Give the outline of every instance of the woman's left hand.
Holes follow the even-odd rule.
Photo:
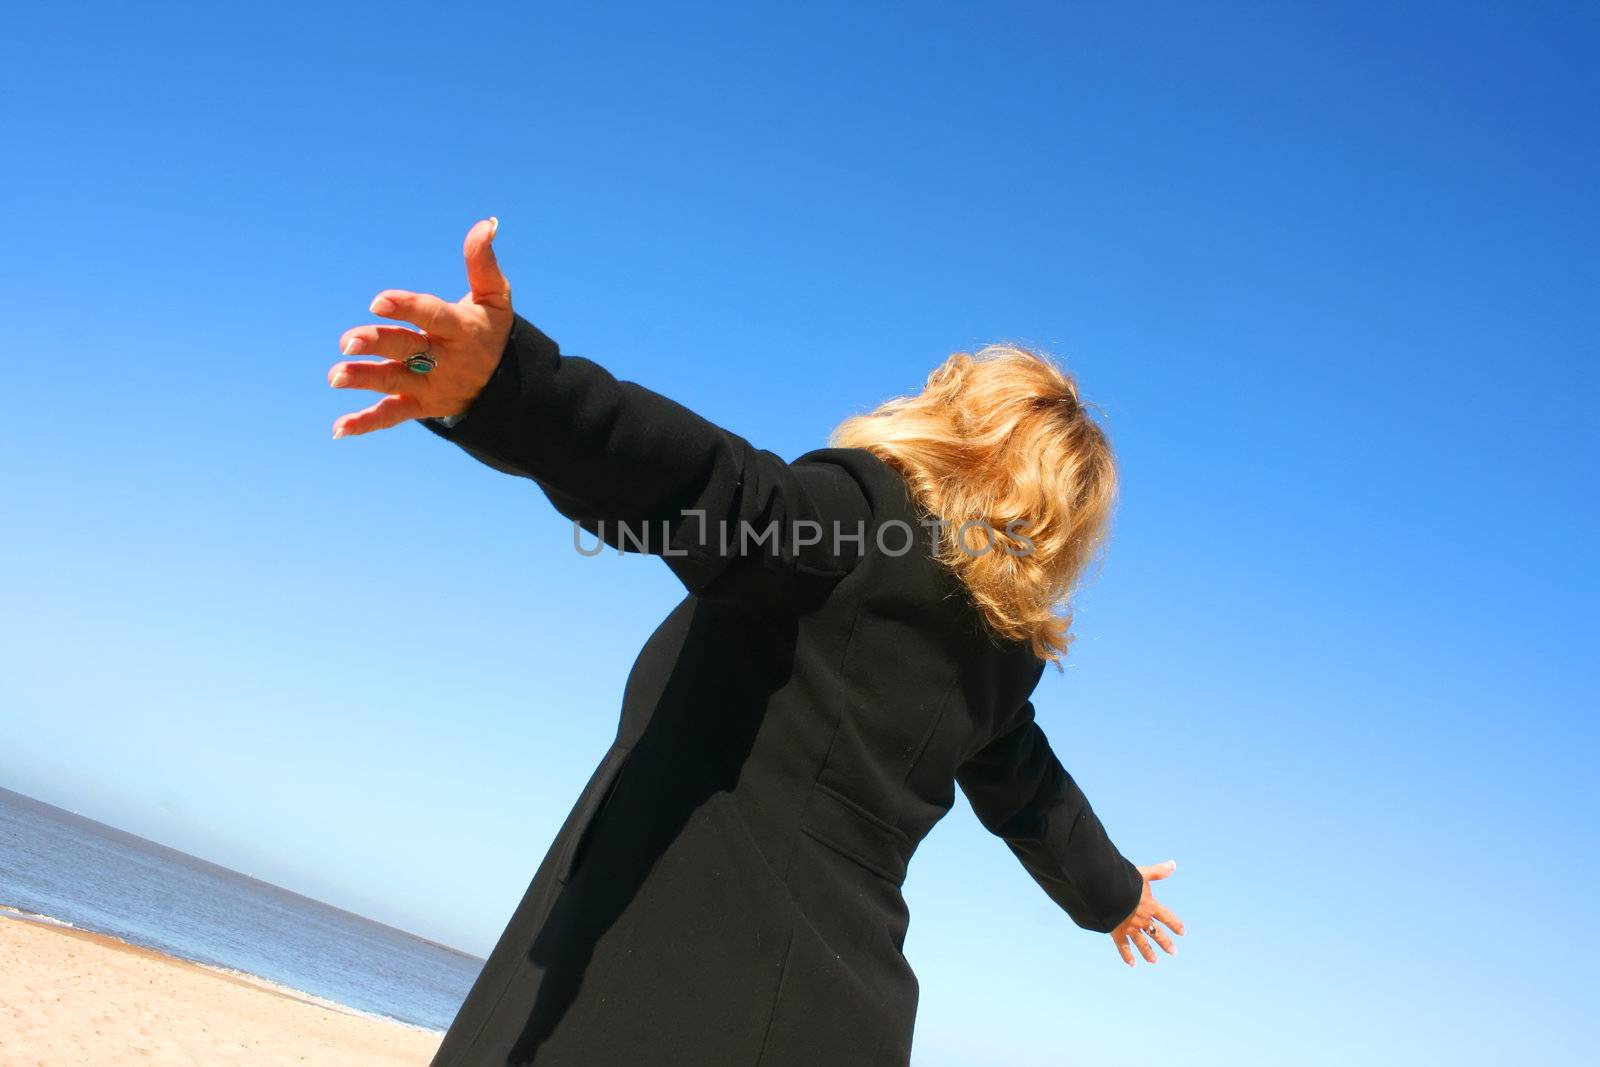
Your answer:
[[[463,250],[470,292],[454,304],[430,294],[388,289],[378,294],[369,309],[375,314],[415,325],[417,330],[385,325],[362,326],[346,331],[339,340],[342,354],[386,357],[379,361],[340,362],[329,370],[329,382],[333,387],[372,390],[385,394],[380,401],[361,411],[341,416],[333,425],[333,438],[384,430],[411,419],[450,417],[464,413],[493,374],[504,351],[513,322],[510,285],[499,268],[491,245],[499,223],[492,218],[476,223],[466,237]],[[406,360],[422,355],[434,365],[425,374],[411,370]]]
[[[1141,900],[1131,915],[1109,934],[1125,964],[1135,966],[1134,947],[1151,964],[1156,963],[1157,957],[1150,943],[1152,939],[1168,954],[1175,954],[1176,948],[1166,930],[1162,929],[1163,924],[1176,934],[1183,936],[1184,924],[1167,908],[1156,901],[1151,889],[1151,882],[1169,877],[1176,869],[1176,861],[1170,860],[1161,864],[1137,867],[1144,880]]]

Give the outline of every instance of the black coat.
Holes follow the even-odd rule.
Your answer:
[[[919,987],[902,953],[908,918],[900,888],[915,847],[950,807],[958,781],[984,825],[1004,839],[1039,884],[1081,927],[1108,932],[1136,907],[1143,879],[1116,849],[1035,722],[1030,697],[1044,667],[1026,646],[990,636],[958,581],[929,554],[934,535],[897,472],[864,450],[820,449],[787,463],[662,397],[559,350],[547,336],[519,317],[495,375],[459,422],[424,424],[495,468],[533,479],[560,511],[609,542],[660,554],[689,591],[644,646],[627,683],[619,731],[547,855],[445,1038],[434,1064],[871,1065],[908,1063]]]

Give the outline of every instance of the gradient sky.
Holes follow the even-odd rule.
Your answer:
[[[577,556],[567,527],[529,484],[494,473],[416,426],[335,443],[328,429],[350,400],[324,385],[338,336],[385,286],[461,294],[460,237],[491,212],[520,310],[563,343],[789,457],[816,446],[842,416],[912,388],[947,352],[1008,338],[1056,352],[1107,414],[1126,477],[1114,544],[1082,604],[1071,666],[1040,683],[1040,718],[1128,856],[1181,864],[1161,894],[1191,927],[1176,959],[1129,972],[1105,937],[1075,929],[960,802],[911,867],[909,956],[922,981],[917,1064],[1587,1063],[1596,1035],[1595,821],[1597,209],[1600,12],[1582,3],[862,4],[428,6],[37,5],[8,12],[0,107],[6,391],[0,572],[0,784],[449,943],[486,953],[612,733],[626,669],[679,590],[659,560]]]

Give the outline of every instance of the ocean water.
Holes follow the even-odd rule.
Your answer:
[[[46,917],[200,963],[237,970],[362,1011],[435,1030],[446,1029],[483,963],[481,959],[328,905],[4,789],[0,787],[0,907]]]

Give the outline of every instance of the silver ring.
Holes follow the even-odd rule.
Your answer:
[[[405,366],[414,373],[426,374],[432,371],[437,364],[430,352],[425,350],[416,353],[405,359]]]
[[[1145,933],[1153,937],[1157,934],[1158,928],[1157,924],[1153,919],[1144,929]]]

